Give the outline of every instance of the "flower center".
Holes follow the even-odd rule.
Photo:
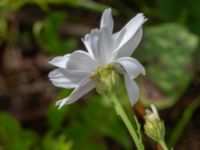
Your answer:
[[[96,85],[96,89],[99,94],[106,94],[111,92],[117,89],[119,85],[119,79],[120,79],[119,75],[116,71],[116,70],[113,66],[112,64],[107,65],[109,66],[103,67],[99,67],[96,72],[91,78],[93,79],[91,80],[94,80]]]

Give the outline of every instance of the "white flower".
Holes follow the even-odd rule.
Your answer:
[[[154,106],[156,105],[151,104],[151,106],[150,104],[151,110],[147,109],[145,110],[146,114],[144,118],[147,120],[148,119],[153,119],[161,121],[160,120],[159,114],[156,107]]]
[[[60,109],[64,104],[69,104],[74,102],[94,88],[95,88],[95,81],[91,77],[97,72],[98,68],[105,67],[112,64],[116,70],[120,73],[124,74],[125,78],[125,83],[132,106],[138,100],[139,96],[139,90],[137,85],[134,79],[140,74],[145,74],[145,70],[141,64],[135,59],[131,57],[131,55],[138,45],[142,38],[143,31],[142,28],[143,23],[146,21],[142,13],[138,14],[127,23],[120,31],[113,34],[113,20],[110,7],[103,12],[101,19],[100,29],[93,29],[90,33],[85,35],[85,36],[82,40],[88,52],[82,50],[78,50],[70,54],[65,55],[56,57],[52,60],[49,63],[59,68],[49,73],[49,77],[53,84],[58,87],[67,88],[74,88],[73,92],[66,98],[61,100],[56,103]]]

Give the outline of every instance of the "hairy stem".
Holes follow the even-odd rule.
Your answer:
[[[133,127],[129,119],[122,106],[120,102],[119,101],[118,97],[114,94],[111,94],[107,96],[113,103],[115,107],[116,112],[121,118],[123,122],[127,128],[132,138],[135,143],[138,150],[144,150],[144,147],[142,142],[139,138],[136,131]]]

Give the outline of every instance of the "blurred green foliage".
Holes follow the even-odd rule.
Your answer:
[[[73,104],[69,106],[64,107],[59,111],[53,104],[50,108],[48,115],[48,123],[50,128],[53,133],[57,133],[60,132],[64,134],[68,137],[73,141],[73,149],[77,150],[82,149],[92,150],[94,149],[105,150],[109,149],[106,146],[107,140],[114,140],[122,147],[127,150],[131,148],[131,142],[128,135],[127,136],[126,131],[123,127],[123,124],[119,121],[111,105],[104,99],[97,95],[92,95],[87,97],[88,101],[83,102],[81,105]],[[66,90],[62,90],[60,94],[58,100],[62,97],[66,97]],[[68,124],[65,123],[67,117]]]
[[[58,137],[54,137],[51,135],[47,134],[44,138],[42,144],[42,148],[38,148],[38,149],[47,150],[71,150],[72,148],[73,143],[70,141],[66,141],[66,137],[63,135],[62,134]]]
[[[19,149],[23,150],[27,150],[32,148],[35,144],[37,140],[37,135],[35,134],[31,131],[23,130],[17,121],[10,116],[9,114],[5,113],[0,113],[0,149],[5,150],[3,149],[10,150],[19,150]]]
[[[66,53],[67,51],[74,50],[78,43],[76,39],[70,38],[69,38],[66,40],[61,40],[61,39],[59,35],[59,29],[66,17],[66,13],[58,12],[53,12],[42,22],[40,21],[36,22],[33,27],[33,33],[37,42],[43,47],[43,49],[47,51],[52,54],[57,55],[61,55]]]
[[[77,7],[89,9],[96,11],[98,11],[100,12],[106,8],[106,6],[102,4],[93,1],[85,0],[75,0],[77,1],[71,0],[1,0],[0,3],[0,12],[4,12],[3,13],[10,11],[14,11],[27,4],[36,4],[42,8],[42,9],[47,11],[48,9],[48,5],[51,4],[61,4],[68,5],[72,7],[79,8]]]
[[[159,104],[165,107],[165,104],[170,105],[174,104],[180,95],[184,92],[188,85],[191,80],[193,73],[192,67],[193,59],[193,55],[198,46],[198,37],[187,30],[184,26],[174,23],[169,23],[150,27],[146,27],[145,31],[144,40],[143,46],[141,48],[138,52],[140,56],[145,62],[149,64],[146,68],[147,74],[147,78],[153,82],[164,94],[164,99],[157,100]],[[153,101],[148,101],[151,103]]]
[[[6,19],[2,17],[0,17],[0,39],[5,39],[7,35],[8,29],[8,25]]]
[[[182,24],[187,25],[191,30],[192,31],[199,35],[200,35],[200,30],[199,26],[200,22],[200,10],[199,12],[200,1],[198,0],[185,1],[175,0],[171,0],[170,2],[166,0],[157,0],[157,8],[159,11],[160,17],[161,15],[165,22],[166,21],[177,21]]]
[[[0,150],[28,150],[32,149],[37,150],[57,150],[55,149],[62,150],[71,150],[72,144],[72,142],[68,141],[66,141],[65,136],[61,135],[58,137],[53,137],[50,133],[46,135],[43,139],[40,139],[39,134],[38,136],[35,132],[28,130],[23,130],[20,125],[13,117],[6,113],[0,113]]]
[[[18,122],[9,115],[8,114],[0,113],[0,144],[2,149],[15,150],[21,149],[24,150],[33,149],[56,150],[54,149],[63,150],[71,150],[69,149],[78,150],[82,149],[93,150],[108,150],[107,143],[112,140],[116,141],[119,145],[114,144],[114,147],[121,147],[127,150],[131,149],[132,145],[128,134],[126,130],[118,119],[111,105],[104,99],[99,96],[91,95],[86,98],[91,100],[87,101],[81,105],[74,104],[74,105],[64,107],[60,110],[57,109],[54,104],[51,105],[47,115],[48,131],[44,137],[41,137],[32,131],[22,130]],[[66,96],[66,91],[61,91],[59,97]],[[66,137],[70,139],[68,142],[66,139]]]

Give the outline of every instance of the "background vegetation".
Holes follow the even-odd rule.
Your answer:
[[[123,99],[121,99],[130,117],[134,117],[131,114],[135,111],[138,116],[140,121],[143,122],[144,109],[151,103],[156,104],[160,110],[161,114],[161,118],[165,120],[168,145],[175,145],[175,149],[187,150],[188,149],[195,150],[200,149],[200,117],[199,113],[200,95],[200,50],[199,52],[200,21],[199,0],[122,0],[100,0],[98,1],[86,0],[0,0],[0,150],[106,150],[110,149],[115,150],[129,150],[134,148],[131,138],[109,103],[94,91],[87,95],[78,102],[64,107],[59,111],[55,105],[55,101],[68,95],[72,91],[68,90],[58,89],[52,86],[47,77],[48,72],[53,69],[47,62],[55,56],[65,54],[84,47],[80,39],[93,28],[98,27],[101,13],[106,7],[112,7],[115,23],[115,32],[119,29],[131,18],[139,12],[143,12],[148,19],[147,23],[144,26],[144,37],[142,42],[133,55],[137,58],[144,64],[147,71],[147,75],[138,79],[141,91],[141,98],[139,103],[132,108],[128,107],[126,92],[122,86],[119,93]],[[148,150],[153,149],[160,149],[157,145],[151,141],[144,134],[144,141]]]

